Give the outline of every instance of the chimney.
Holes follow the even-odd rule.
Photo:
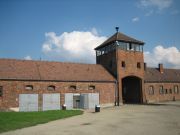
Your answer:
[[[148,64],[144,63],[144,71],[146,71],[147,65]]]
[[[159,64],[159,69],[160,73],[163,73],[163,64]]]

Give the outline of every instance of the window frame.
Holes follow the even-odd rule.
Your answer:
[[[178,94],[179,92],[179,90],[178,85],[174,85],[174,94]],[[175,89],[176,88],[178,89]]]
[[[141,69],[141,63],[139,62],[137,62],[137,68],[140,69]]]
[[[169,89],[169,94],[172,94],[173,93],[172,89]]]
[[[69,88],[71,90],[77,90],[77,86],[75,85],[70,85]]]
[[[56,89],[57,88],[53,85],[49,85],[47,88],[48,91],[55,91]]]
[[[162,94],[160,95],[164,94],[163,85],[160,85],[159,88],[159,94]],[[162,88],[162,89],[161,90],[161,88]]]
[[[168,89],[165,89],[164,94],[168,94]]]
[[[25,85],[25,90],[33,90],[34,89],[33,85]]]
[[[148,94],[150,95],[154,95],[155,91],[154,93],[154,86],[150,85],[148,89]]]
[[[125,61],[122,61],[121,63],[121,67],[124,68],[126,67]]]
[[[3,97],[3,86],[0,86],[0,97]]]
[[[88,90],[95,90],[96,89],[95,85],[89,85],[88,88]]]

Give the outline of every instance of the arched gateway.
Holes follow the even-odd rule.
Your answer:
[[[122,79],[122,91],[123,103],[141,103],[142,99],[142,79],[139,78],[135,76],[129,76]]]

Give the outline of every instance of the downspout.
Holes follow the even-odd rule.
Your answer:
[[[116,59],[117,67],[116,65],[117,69],[117,77],[116,84],[117,94],[116,98],[117,96],[116,103],[117,101],[117,106],[119,106],[119,73],[118,66],[119,68],[118,59],[118,42],[117,44],[118,40],[117,42],[118,37],[118,33],[119,27],[116,27],[116,33],[117,31],[116,35],[116,39],[115,43],[116,47]]]
[[[119,95],[118,88],[118,83],[116,79],[115,84],[115,106],[118,106],[118,100],[119,102],[118,97],[119,99],[118,93]]]

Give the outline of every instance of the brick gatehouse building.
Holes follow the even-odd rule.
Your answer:
[[[63,104],[67,105],[67,109],[78,108],[94,108],[95,104],[100,104],[102,106],[108,106],[119,105],[125,103],[148,103],[164,101],[169,101],[180,100],[180,94],[179,90],[180,86],[180,69],[167,69],[163,67],[163,64],[159,64],[158,68],[149,68],[144,62],[143,50],[144,42],[132,38],[121,33],[117,31],[117,32],[103,43],[95,48],[96,54],[96,64],[85,64],[73,63],[55,62],[26,60],[4,59],[0,59],[0,109],[16,109],[22,111],[28,111],[49,110],[60,109]]]

